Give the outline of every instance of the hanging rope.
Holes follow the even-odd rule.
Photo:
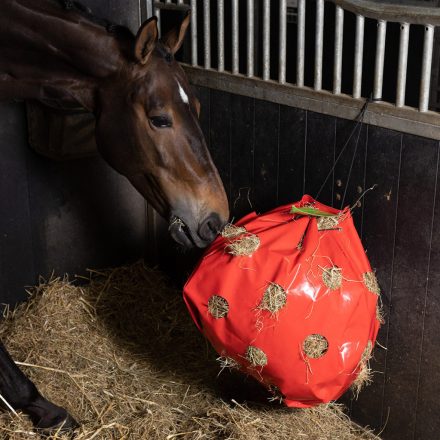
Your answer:
[[[315,199],[318,199],[320,194],[324,188],[328,180],[333,173],[337,164],[342,156],[348,145],[350,141],[356,132],[359,126],[359,132],[356,140],[355,147],[350,166],[347,178],[347,184],[344,193],[341,206],[343,206],[345,199],[347,191],[349,181],[351,177],[352,170],[357,151],[361,130],[363,125],[366,112],[368,108],[369,103],[374,100],[370,97],[365,102],[359,114],[355,119],[357,122],[336,159],[332,167],[327,175],[316,196]]]

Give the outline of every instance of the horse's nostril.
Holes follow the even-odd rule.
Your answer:
[[[200,237],[205,241],[209,242],[214,240],[223,227],[223,223],[220,218],[218,214],[212,212],[200,225],[198,233]]]

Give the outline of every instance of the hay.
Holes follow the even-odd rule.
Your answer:
[[[379,296],[380,294],[380,288],[376,277],[374,273],[372,272],[367,272],[363,274],[363,280],[364,284],[369,291]]]
[[[342,269],[338,267],[334,266],[333,267],[324,269],[322,275],[323,281],[326,286],[331,290],[335,290],[341,287],[342,283]]]
[[[227,224],[222,231],[221,234],[225,239],[232,239],[246,233],[247,231],[245,227],[236,226],[232,224]]]
[[[263,367],[268,364],[267,363],[267,357],[263,350],[262,350],[257,347],[253,346],[249,346],[246,351],[246,359],[255,367]]]
[[[283,287],[276,283],[271,282],[268,286],[263,295],[262,300],[258,307],[258,308],[262,310],[266,310],[270,312],[274,315],[275,314],[286,305],[287,299],[287,295]]]
[[[369,362],[372,356],[373,343],[369,340],[365,349],[362,355],[360,362],[358,366],[359,370],[358,374],[351,386],[351,389],[356,399],[358,398],[359,394],[363,388],[367,385],[371,384],[372,380],[372,371],[369,366]]]
[[[312,334],[307,336],[303,342],[303,349],[304,353],[308,358],[312,358],[316,359],[321,357],[327,352],[329,344],[327,340],[324,336],[317,334]]]
[[[340,214],[333,216],[328,216],[318,217],[317,221],[318,231],[330,230],[337,229],[340,221]]]
[[[378,304],[376,306],[376,318],[379,322],[381,325],[385,324],[385,313],[382,306]]]
[[[21,368],[36,382],[43,394],[65,408],[82,424],[76,433],[76,440],[144,439],[215,440],[223,439],[246,440],[284,440],[298,438],[337,440],[378,439],[374,435],[353,424],[343,412],[340,405],[330,404],[304,410],[292,410],[274,403],[242,404],[237,403],[249,389],[249,378],[226,371],[218,378],[217,355],[210,349],[190,319],[179,292],[172,289],[162,275],[137,263],[132,266],[92,273],[91,285],[76,287],[63,280],[54,280],[37,288],[30,301],[8,316],[0,325],[0,336],[16,360],[34,366]],[[33,432],[29,421],[23,414],[17,417],[10,413],[0,411],[0,438],[11,440],[44,440]],[[255,385],[265,401],[270,394]]]
[[[235,370],[239,370],[241,369],[241,365],[234,359],[230,357],[226,356],[221,356],[216,359],[219,362],[220,366],[220,371],[221,373],[224,369]]]
[[[227,316],[229,309],[229,305],[226,299],[222,297],[217,295],[214,295],[209,298],[208,303],[208,310],[211,315],[215,318],[218,319]]]
[[[260,240],[258,236],[254,234],[248,233],[241,236],[237,239],[229,243],[226,247],[227,252],[235,256],[250,256],[259,248],[260,244]]]
[[[298,251],[301,251],[303,248],[303,244],[306,233],[305,231],[297,245],[297,247],[296,247]]]

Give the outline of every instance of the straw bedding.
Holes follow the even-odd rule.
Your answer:
[[[378,438],[351,423],[338,405],[324,405],[313,409],[295,410],[285,408],[278,403],[266,401],[271,394],[261,391],[264,399],[258,403],[240,403],[239,389],[249,388],[249,379],[225,369],[220,376],[215,353],[210,349],[189,318],[179,292],[171,289],[161,273],[145,267],[140,262],[131,266],[99,272],[91,272],[90,283],[84,286],[74,286],[65,279],[55,279],[34,289],[31,300],[13,312],[6,313],[6,318],[0,325],[0,336],[16,360],[47,397],[68,409],[81,424],[76,434],[76,439],[211,439],[264,440],[303,439],[372,439]],[[0,438],[13,440],[32,439],[38,440],[40,436],[32,432],[30,422],[23,416],[0,412]]]

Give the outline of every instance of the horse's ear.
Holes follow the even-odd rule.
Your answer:
[[[136,36],[135,43],[134,53],[136,60],[142,64],[145,64],[148,60],[154,48],[158,38],[157,17],[153,16],[144,22],[139,29]]]
[[[188,26],[190,22],[190,12],[188,12],[186,16],[180,24],[181,25],[176,27],[167,33],[161,40],[165,46],[167,46],[173,55],[179,50],[183,42]]]

